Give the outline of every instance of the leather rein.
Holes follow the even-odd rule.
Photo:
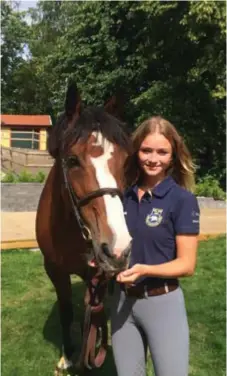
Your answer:
[[[82,334],[82,348],[77,366],[81,369],[85,367],[89,369],[101,367],[105,359],[107,350],[108,334],[107,321],[104,310],[103,301],[107,287],[107,282],[104,271],[103,273],[97,272],[96,274],[87,278],[87,289],[85,295],[85,313]],[[88,204],[91,200],[105,195],[118,196],[122,199],[122,192],[117,188],[102,188],[88,193],[85,197],[79,198],[75,193],[67,177],[67,159],[61,158],[61,162],[65,186],[68,192],[75,217],[79,226],[83,237],[87,244],[91,246],[92,242],[92,238],[90,230],[85,223],[80,212],[80,208]],[[99,343],[99,348],[97,353],[97,340]]]

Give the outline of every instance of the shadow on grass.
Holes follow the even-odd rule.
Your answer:
[[[77,360],[79,356],[82,342],[82,338],[80,328],[80,324],[83,320],[84,308],[84,301],[85,286],[83,282],[77,282],[72,284],[73,303],[74,311],[74,322],[72,328],[72,337],[75,347],[75,360]],[[56,347],[59,351],[59,358],[61,355],[61,330],[58,309],[58,305],[56,300],[48,316],[44,325],[43,332],[44,339],[49,342]],[[89,371],[84,372],[83,375],[99,376],[103,376],[107,374],[110,376],[115,376],[116,374],[112,351],[111,346],[108,346],[107,356],[103,366],[100,369],[96,369]],[[105,304],[105,310],[108,317],[109,311],[108,304]],[[58,359],[56,359],[57,364]]]

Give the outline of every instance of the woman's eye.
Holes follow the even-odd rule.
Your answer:
[[[72,156],[74,157],[69,157],[67,160],[67,166],[69,169],[75,167],[80,167],[80,162],[78,157],[76,156]]]
[[[153,151],[150,149],[141,149],[142,152],[146,154],[150,153]]]

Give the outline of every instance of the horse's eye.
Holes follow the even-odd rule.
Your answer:
[[[80,167],[80,162],[78,157],[76,156],[72,156],[68,158],[67,161],[67,166],[69,169],[75,167]]]

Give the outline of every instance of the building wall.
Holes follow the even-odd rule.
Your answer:
[[[2,127],[1,132],[1,145],[6,147],[10,147],[10,142],[11,132],[10,128],[5,128],[3,129]]]
[[[45,129],[41,129],[40,131],[39,144],[39,150],[44,151],[46,151],[47,147],[47,131]]]

